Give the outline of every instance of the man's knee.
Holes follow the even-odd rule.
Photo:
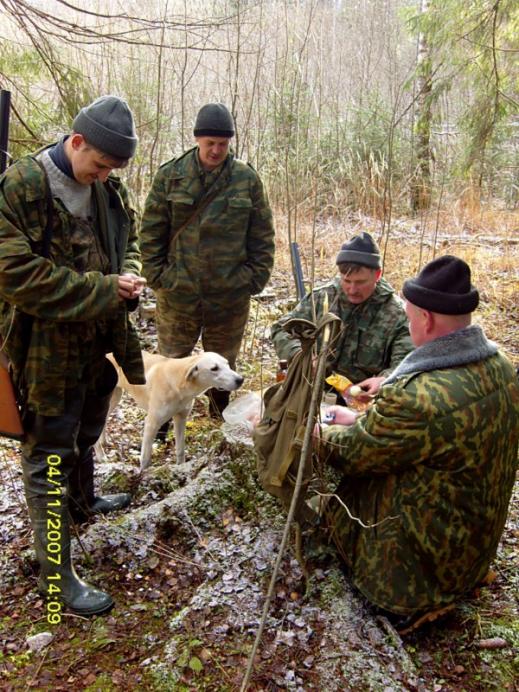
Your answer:
[[[192,319],[187,315],[181,316],[175,313],[167,314],[157,313],[157,330],[158,346],[160,354],[169,357],[176,358],[185,357],[190,355],[199,338],[201,328],[198,319]]]

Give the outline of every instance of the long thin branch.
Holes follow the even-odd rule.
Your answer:
[[[365,524],[359,517],[355,517],[351,512],[346,504],[342,500],[339,496],[333,493],[322,493],[317,491],[317,496],[325,498],[332,498],[336,499],[339,503],[345,510],[351,520],[359,524],[363,528],[368,529],[377,527],[381,525],[390,520],[395,520],[399,518],[399,516],[388,516],[379,521],[375,523],[369,524]]]
[[[262,615],[252,650],[249,656],[247,669],[239,692],[246,692],[254,665],[254,660],[262,637],[282,559],[285,551],[286,545],[298,502],[302,484],[304,470],[312,451],[312,438],[316,415],[321,396],[326,366],[326,358],[329,346],[329,327],[325,327],[315,380],[313,384],[312,394],[299,462],[295,485],[280,545],[264,605]]]

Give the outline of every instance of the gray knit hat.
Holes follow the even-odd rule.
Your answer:
[[[381,269],[381,260],[379,248],[369,233],[363,232],[359,235],[355,236],[348,242],[343,244],[337,256],[336,261],[336,265],[349,262],[370,268]]]
[[[135,130],[133,115],[126,101],[116,96],[106,95],[98,98],[89,105],[81,109],[72,124],[72,130],[76,133],[83,135],[89,144],[106,154],[121,159],[129,159],[134,155],[138,140]]]
[[[233,119],[231,114],[225,105],[220,103],[211,103],[205,105],[199,110],[194,127],[194,137],[202,136],[225,137],[230,138],[234,136],[235,132]]]

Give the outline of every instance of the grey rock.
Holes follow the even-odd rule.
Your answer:
[[[45,631],[27,638],[26,643],[29,649],[33,652],[39,652],[50,644],[53,639],[53,633]]]

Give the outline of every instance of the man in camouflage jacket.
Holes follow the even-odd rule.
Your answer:
[[[301,348],[300,341],[284,329],[291,318],[301,318],[315,322],[323,315],[325,298],[327,300],[328,310],[341,318],[341,327],[333,342],[328,368],[344,375],[354,383],[359,383],[366,394],[374,395],[384,379],[412,349],[407,320],[402,302],[395,294],[389,283],[381,277],[381,259],[378,247],[370,235],[364,232],[343,245],[336,260],[340,273],[339,278],[315,290],[303,299],[299,305],[272,326],[271,335],[278,357],[289,361]]]
[[[104,513],[126,506],[131,498],[125,493],[102,497],[94,496],[92,447],[104,427],[110,396],[118,375],[104,355],[111,350],[130,381],[137,384],[145,382],[138,338],[128,318],[128,310],[135,302],[142,287],[134,214],[129,206],[126,190],[117,177],[110,175],[112,169],[124,166],[135,151],[137,142],[131,110],[123,100],[106,95],[80,111],[74,121],[72,133],[56,144],[13,164],[0,181],[0,333],[5,351],[11,362],[14,380],[24,399],[22,461],[25,489],[40,568],[39,589],[47,594],[49,575],[57,574],[55,595],[77,614],[89,615],[105,611],[114,603],[109,595],[79,581],[70,561],[69,512],[79,521],[94,513]],[[53,509],[54,533],[59,536],[59,561],[50,561],[46,534],[48,499],[56,500]],[[67,493],[54,496],[61,483]]]
[[[228,359],[234,368],[248,316],[250,296],[261,292],[270,277],[274,254],[274,231],[271,211],[259,176],[251,166],[235,158],[229,150],[230,140],[234,134],[233,118],[223,104],[207,104],[198,113],[194,130],[197,146],[161,166],[157,173],[147,199],[141,227],[140,242],[144,274],[157,297],[156,318],[160,353],[170,357],[183,357],[190,354],[200,335],[204,349],[218,352]],[[218,416],[229,400],[229,393],[210,390],[211,414]]]
[[[343,407],[331,407],[338,424],[321,428],[320,455],[339,470],[344,478],[329,503],[325,513],[332,537],[351,571],[353,582],[368,599],[381,608],[401,617],[395,619],[404,630],[417,623],[424,612],[446,607],[485,577],[502,533],[516,473],[519,432],[519,384],[512,364],[470,319],[480,297],[470,282],[470,268],[460,259],[445,255],[428,264],[415,279],[404,282],[411,336],[416,347],[384,382],[372,408],[358,417]]]

